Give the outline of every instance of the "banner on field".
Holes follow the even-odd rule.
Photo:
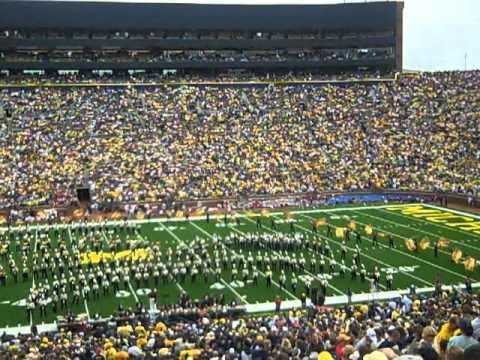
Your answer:
[[[114,253],[108,252],[89,252],[80,254],[81,260],[82,265],[95,264],[99,264],[102,258],[104,262],[110,262],[116,260],[124,261],[129,260],[135,261],[148,259],[151,255],[150,249],[140,248],[141,249],[130,250],[126,250]]]

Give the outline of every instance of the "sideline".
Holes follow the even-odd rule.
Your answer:
[[[356,210],[381,209],[387,208],[393,206],[403,207],[419,205],[424,205],[419,203],[408,203],[404,204],[376,205],[369,206],[345,207],[339,207],[304,210],[294,210],[290,212],[293,214],[309,214],[331,212],[339,212],[349,210],[355,211]],[[141,219],[143,220],[135,219],[120,220],[98,221],[91,221],[87,222],[87,226],[102,225],[104,224],[109,225],[121,225],[125,223],[125,221],[129,224],[159,223],[180,222],[185,222],[185,217],[177,217],[171,218],[161,217],[163,218]],[[81,222],[74,222],[70,224],[64,224],[66,223],[47,225],[49,224],[27,224],[29,228],[43,229],[60,228],[69,228],[77,224],[81,224]],[[188,217],[190,221],[203,220],[205,219],[205,215],[197,216]],[[25,224],[10,227],[11,230],[21,230],[25,229]],[[269,214],[273,216],[283,215],[284,211],[276,211]],[[248,217],[246,214],[238,212],[238,216],[241,218]],[[250,212],[255,210],[249,209]],[[3,229],[7,229],[5,226]]]
[[[405,289],[403,290],[390,291],[371,293],[362,293],[352,295],[352,303],[362,303],[374,301],[382,301],[394,299],[410,293],[410,289]],[[263,312],[275,312],[275,302],[268,302],[263,303],[253,304],[237,306],[237,309],[244,310],[249,314]],[[10,327],[0,328],[0,333],[16,336],[20,334],[30,334],[31,330],[30,326],[18,326],[16,327]],[[347,304],[348,300],[347,296],[340,295],[338,296],[327,296],[325,300],[325,305],[330,305],[330,306]],[[58,332],[58,324],[54,323],[37,325],[38,333],[53,332]],[[297,300],[291,300],[287,301],[282,301],[281,310],[287,310],[301,307],[301,302]],[[435,290],[433,287],[416,288],[416,294],[431,293]],[[465,290],[465,284],[459,284],[454,287],[458,290]],[[472,283],[472,288],[476,289],[480,288],[480,282]],[[452,290],[452,285],[447,286],[442,286],[442,290]],[[307,300],[307,306],[311,306],[311,302]]]

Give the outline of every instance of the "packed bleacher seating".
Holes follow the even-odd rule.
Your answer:
[[[236,61],[243,62],[284,62],[288,60],[317,61],[335,61],[339,62],[363,59],[384,59],[393,57],[393,53],[385,49],[340,49],[304,50],[300,50],[238,51],[190,50],[141,51],[100,51],[87,53],[83,51],[63,51],[59,50],[50,52],[46,51],[0,52],[0,61],[15,62],[38,62],[42,61],[63,62],[75,62],[82,61],[103,63],[108,62],[163,62],[172,63],[181,61],[232,62]]]
[[[26,85],[49,84],[70,84],[74,85],[83,84],[107,83],[152,84],[171,82],[174,83],[185,82],[189,83],[220,82],[225,82],[234,83],[247,81],[252,82],[277,81],[284,82],[329,82],[359,80],[376,79],[393,79],[394,74],[386,72],[372,71],[341,72],[333,74],[318,72],[301,71],[269,72],[262,73],[245,70],[240,71],[208,74],[204,72],[199,72],[189,71],[184,73],[170,72],[161,73],[157,72],[137,72],[125,74],[121,74],[105,71],[98,73],[81,73],[73,71],[65,71],[60,74],[32,74],[28,75],[24,74],[18,75],[13,74],[0,76],[0,83],[7,85],[26,84]]]
[[[64,327],[60,332],[51,334],[38,334],[35,329],[32,335],[13,336],[4,334],[0,337],[0,358],[5,359],[216,359],[233,359],[252,360],[256,359],[375,360],[428,360],[447,359],[477,360],[480,356],[480,308],[478,295],[456,292],[442,292],[430,297],[412,295],[399,298],[385,304],[372,303],[347,306],[342,308],[312,307],[268,315],[234,315],[221,311],[210,312],[207,306],[185,316],[175,310],[164,309],[158,318],[151,320],[144,311],[120,310],[109,319],[83,324],[78,328]]]
[[[317,86],[313,85],[224,87],[173,86],[138,88],[60,88],[4,89],[0,91],[0,103],[12,112],[9,121],[2,123],[0,143],[2,162],[0,169],[0,204],[4,206],[53,204],[58,193],[64,193],[73,200],[75,182],[87,176],[94,188],[97,202],[152,201],[173,198],[177,199],[306,192],[328,190],[359,190],[379,188],[437,190],[460,192],[477,191],[480,168],[478,115],[480,77],[478,71],[425,74],[390,83]]]

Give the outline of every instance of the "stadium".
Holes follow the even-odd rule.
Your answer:
[[[480,359],[480,275],[477,264],[480,252],[480,70],[425,72],[404,70],[404,2],[396,1],[289,4],[224,4],[208,2],[4,0],[0,4],[0,359],[314,359],[325,360]]]

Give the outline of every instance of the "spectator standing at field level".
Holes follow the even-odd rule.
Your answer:
[[[276,312],[280,312],[281,309],[282,299],[280,295],[277,295],[275,299],[275,310]]]

